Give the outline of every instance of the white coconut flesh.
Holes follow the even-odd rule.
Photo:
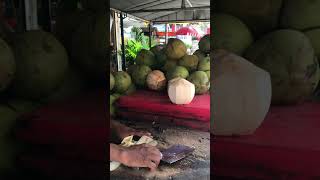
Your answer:
[[[269,73],[259,68],[243,58],[232,53],[222,50],[217,50],[214,54],[214,75],[211,82],[214,84],[212,91],[213,95],[213,114],[210,115],[214,117],[212,129],[212,133],[216,135],[246,135],[254,133],[256,129],[260,126],[268,112],[271,102],[271,94],[272,90],[271,85],[271,79]]]
[[[190,104],[194,98],[195,94],[195,85],[185,79],[178,77],[179,78],[175,78],[169,81],[168,86],[168,95],[172,103],[180,105],[186,104]]]

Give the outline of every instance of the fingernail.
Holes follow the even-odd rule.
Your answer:
[[[161,160],[163,158],[163,154],[161,153],[160,152]]]

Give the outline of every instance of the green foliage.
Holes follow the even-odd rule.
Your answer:
[[[125,46],[125,54],[126,60],[130,65],[133,64],[134,64],[135,60],[136,57],[138,52],[142,49],[143,49],[143,47],[142,43],[135,40],[128,40]]]
[[[131,29],[131,33],[135,38],[131,40],[128,40],[125,45],[125,54],[126,60],[129,66],[130,65],[135,64],[135,60],[138,52],[142,49],[146,49],[148,50],[150,49],[149,44],[149,37],[144,35],[142,29],[138,27],[134,27]],[[151,47],[157,45],[157,42],[155,38],[152,38]]]
[[[192,47],[192,45],[188,44],[186,44],[187,49],[193,48]]]
[[[133,27],[131,30],[131,34],[135,37],[135,41],[142,42],[144,41],[144,37],[142,29],[137,27]]]
[[[158,45],[158,43],[156,39],[157,38],[152,37],[151,42],[151,47],[155,47],[154,46]],[[149,37],[148,36],[144,36],[145,38],[145,44],[148,48],[146,49],[150,49],[149,46]]]

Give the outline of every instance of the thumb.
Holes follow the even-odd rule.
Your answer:
[[[154,162],[150,161],[149,161],[148,165],[147,165],[149,169],[150,167],[150,171],[152,171],[152,172],[156,170],[157,166]]]

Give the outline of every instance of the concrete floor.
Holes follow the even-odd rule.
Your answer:
[[[193,130],[165,125],[161,125],[150,122],[131,122],[122,120],[121,122],[131,127],[138,129],[142,129],[147,130],[152,133],[154,137],[158,142],[158,148],[164,148],[169,147],[174,144],[180,144],[195,148],[195,151],[190,155],[184,159],[172,164],[168,164],[161,162],[156,172],[151,172],[147,169],[143,168],[132,168],[126,167],[122,165],[116,170],[110,173],[110,179],[115,180],[133,179],[140,180],[145,180],[143,179],[152,180],[165,180],[169,179],[180,180],[190,180],[194,179],[201,180],[205,180],[210,179],[210,133]]]

